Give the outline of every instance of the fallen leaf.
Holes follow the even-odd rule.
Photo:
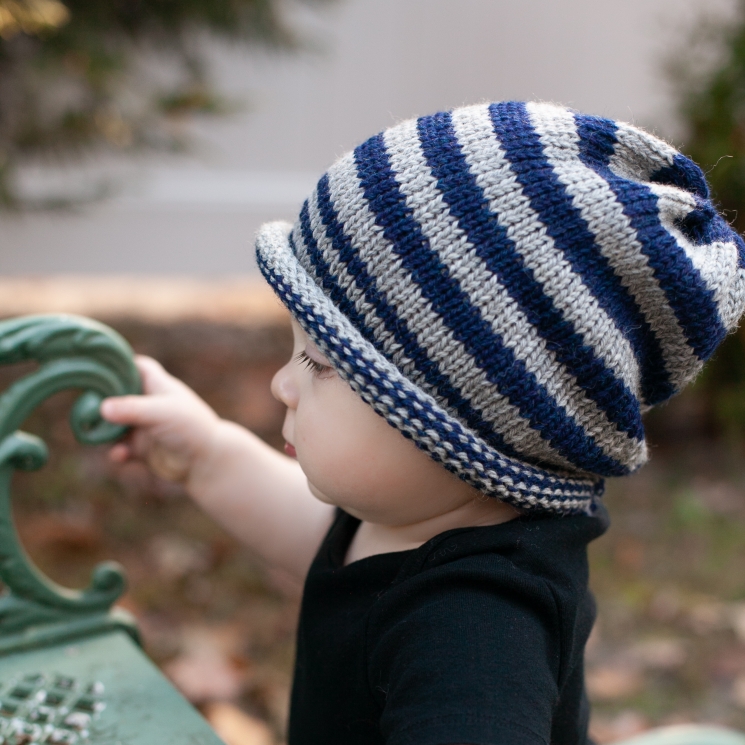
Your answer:
[[[593,716],[590,725],[590,737],[600,745],[604,745],[627,739],[646,731],[650,725],[646,718],[641,714],[633,710],[625,710],[613,718]]]
[[[663,588],[654,594],[649,604],[648,613],[653,620],[663,623],[669,623],[675,620],[680,613],[682,605],[680,595],[676,590],[669,588]]]
[[[275,745],[276,741],[272,732],[268,725],[261,720],[244,712],[234,705],[226,702],[210,702],[203,707],[203,714],[221,739],[228,745]]]
[[[633,645],[629,653],[630,657],[643,668],[657,670],[672,670],[681,667],[685,662],[688,655],[685,643],[681,639],[670,638],[646,639]]]
[[[247,690],[247,694],[253,702],[260,707],[260,711],[265,712],[266,716],[280,732],[285,732],[289,715],[290,695],[290,682],[286,676],[277,673],[269,668],[265,668],[253,675]]]
[[[629,536],[622,536],[617,541],[614,550],[614,559],[616,564],[622,569],[633,572],[637,572],[641,570],[644,564],[645,554],[645,545],[639,540]]]
[[[202,703],[206,701],[236,699],[243,691],[245,684],[246,668],[245,664],[235,664],[221,632],[202,628],[184,631],[182,653],[163,667],[163,671],[180,691],[193,703]]]
[[[606,665],[586,670],[586,684],[589,697],[594,701],[613,701],[629,697],[640,691],[644,683],[643,677],[638,670],[630,667],[615,665]]]
[[[727,516],[741,515],[743,510],[743,502],[741,490],[735,485],[724,480],[711,482],[699,478],[694,481],[694,488],[699,498],[710,511],[716,514]]]
[[[149,549],[158,571],[159,576],[166,580],[176,580],[194,572],[202,572],[207,568],[209,563],[205,546],[188,541],[178,536],[163,534],[155,537],[150,541]]]
[[[182,656],[164,665],[164,672],[178,689],[193,703],[198,703],[212,699],[235,699],[240,695],[243,681],[241,675],[233,669],[229,661],[222,658],[203,655]]]
[[[731,690],[731,697],[736,706],[745,709],[745,674],[741,674],[733,682]]]
[[[729,616],[732,627],[739,641],[745,643],[745,603],[731,603],[729,606]]]
[[[724,603],[712,600],[700,603],[694,606],[689,610],[687,619],[689,627],[696,633],[703,636],[727,628],[729,619],[728,609]]]
[[[47,550],[67,552],[91,553],[100,549],[103,543],[103,534],[100,526],[96,524],[92,516],[85,514],[79,516],[52,513],[38,516],[26,522],[20,532],[23,543],[30,550]]]
[[[740,675],[745,675],[745,649],[739,644],[725,646],[717,650],[713,650],[707,661],[707,666],[711,676],[715,679],[733,679]]]

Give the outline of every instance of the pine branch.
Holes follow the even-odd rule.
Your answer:
[[[168,119],[195,112],[220,113],[228,109],[209,79],[197,39],[205,34],[245,45],[267,45],[287,50],[295,49],[302,44],[284,18],[282,0],[63,0],[0,0],[0,205],[18,202],[12,179],[14,168],[25,157],[51,152],[68,159],[98,146],[123,151],[144,147],[180,148],[184,145],[169,132]],[[143,56],[155,53],[177,71],[177,81],[162,90],[142,63]],[[329,0],[296,0],[316,4]]]

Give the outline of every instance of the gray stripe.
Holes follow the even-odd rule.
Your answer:
[[[571,419],[584,430],[607,455],[621,462],[637,465],[647,460],[645,445],[617,428],[577,384],[575,379],[560,363],[495,274],[485,264],[451,213],[426,161],[419,139],[416,122],[403,123],[385,135],[385,140],[390,159],[408,204],[432,248],[493,330]],[[487,388],[478,386],[474,392],[477,397],[471,401],[483,408],[485,397],[493,396],[499,390],[490,383]],[[462,133],[465,127],[461,120],[458,127]]]
[[[583,340],[616,376],[621,379],[635,396],[639,398],[639,368],[628,341],[615,325],[557,248],[538,215],[531,207],[494,133],[487,105],[481,105],[453,111],[453,122],[470,169],[489,204],[491,211],[514,243],[524,262],[553,304],[572,325]]]
[[[336,163],[328,172],[330,193],[341,225],[357,250],[370,275],[375,278],[377,288],[390,304],[396,308],[398,315],[406,324],[428,356],[466,398],[482,402],[484,408],[473,407],[511,445],[519,451],[540,458],[564,468],[575,468],[570,462],[560,456],[520,414],[518,409],[493,387],[462,344],[453,338],[450,331],[403,267],[401,261],[384,235],[368,205],[358,179],[353,155],[349,154]],[[412,370],[406,373],[419,385],[437,398],[442,406],[448,406],[419,373]],[[322,249],[325,256],[332,252],[329,240],[324,240]],[[491,389],[493,393],[482,400],[477,390]],[[457,361],[457,370],[450,369]],[[452,379],[455,371],[457,383]]]
[[[614,147],[614,153],[609,162],[609,166],[612,172],[621,177],[635,181],[647,181],[656,171],[673,165],[677,151],[665,142],[627,123],[619,122],[615,131],[616,143]]]
[[[688,239],[677,227],[677,223],[697,207],[695,198],[687,192],[673,186],[650,184],[649,189],[657,196],[660,221],[689,259],[708,289],[713,293],[723,325],[729,330],[736,324],[742,309],[743,297],[743,286],[739,279],[737,246],[732,242],[717,242],[710,244],[697,245]]]
[[[297,259],[301,265],[311,276],[315,278],[318,283],[323,279],[319,277],[310,259],[307,246],[300,226],[299,218],[295,223],[292,230],[292,239],[295,247]],[[309,203],[316,195],[316,189],[314,189],[311,195],[305,203]]]
[[[677,390],[699,365],[698,358],[692,350],[663,290],[658,283],[634,228],[608,183],[596,172],[581,161],[579,149],[579,136],[574,115],[565,109],[546,104],[527,104],[532,124],[541,138],[544,153],[591,232],[602,255],[606,258],[623,285],[628,289],[655,335],[662,351],[671,382]]]
[[[385,349],[395,351],[394,364],[405,373],[414,366],[413,361],[406,357],[403,350],[395,339],[394,335],[386,329],[384,322],[377,314],[376,308],[365,300],[364,292],[357,284],[353,276],[349,274],[345,264],[333,248],[331,241],[327,235],[318,207],[316,191],[309,201],[309,210],[311,229],[319,250],[329,266],[329,274],[336,279],[346,295],[350,299],[358,313],[363,316],[365,325],[372,330],[376,342],[380,343]]]

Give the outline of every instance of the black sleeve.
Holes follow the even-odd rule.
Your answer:
[[[551,740],[552,712],[557,698],[560,654],[556,604],[551,591],[544,582],[496,567],[486,569],[475,562],[456,562],[408,581],[405,588],[387,593],[389,599],[369,625],[368,634],[369,683],[382,708],[381,727],[387,745],[547,745]]]

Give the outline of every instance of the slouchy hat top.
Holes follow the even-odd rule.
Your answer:
[[[374,410],[450,471],[483,492],[525,510],[547,510],[561,513],[589,511],[602,490],[602,477],[628,475],[648,459],[641,413],[673,395],[692,379],[739,318],[745,306],[745,243],[713,207],[702,170],[668,144],[637,127],[543,103],[506,102],[471,106],[403,122],[375,136],[338,160],[321,178],[294,225],[273,222],[262,226],[255,242],[259,267],[282,301],[341,376]]]

